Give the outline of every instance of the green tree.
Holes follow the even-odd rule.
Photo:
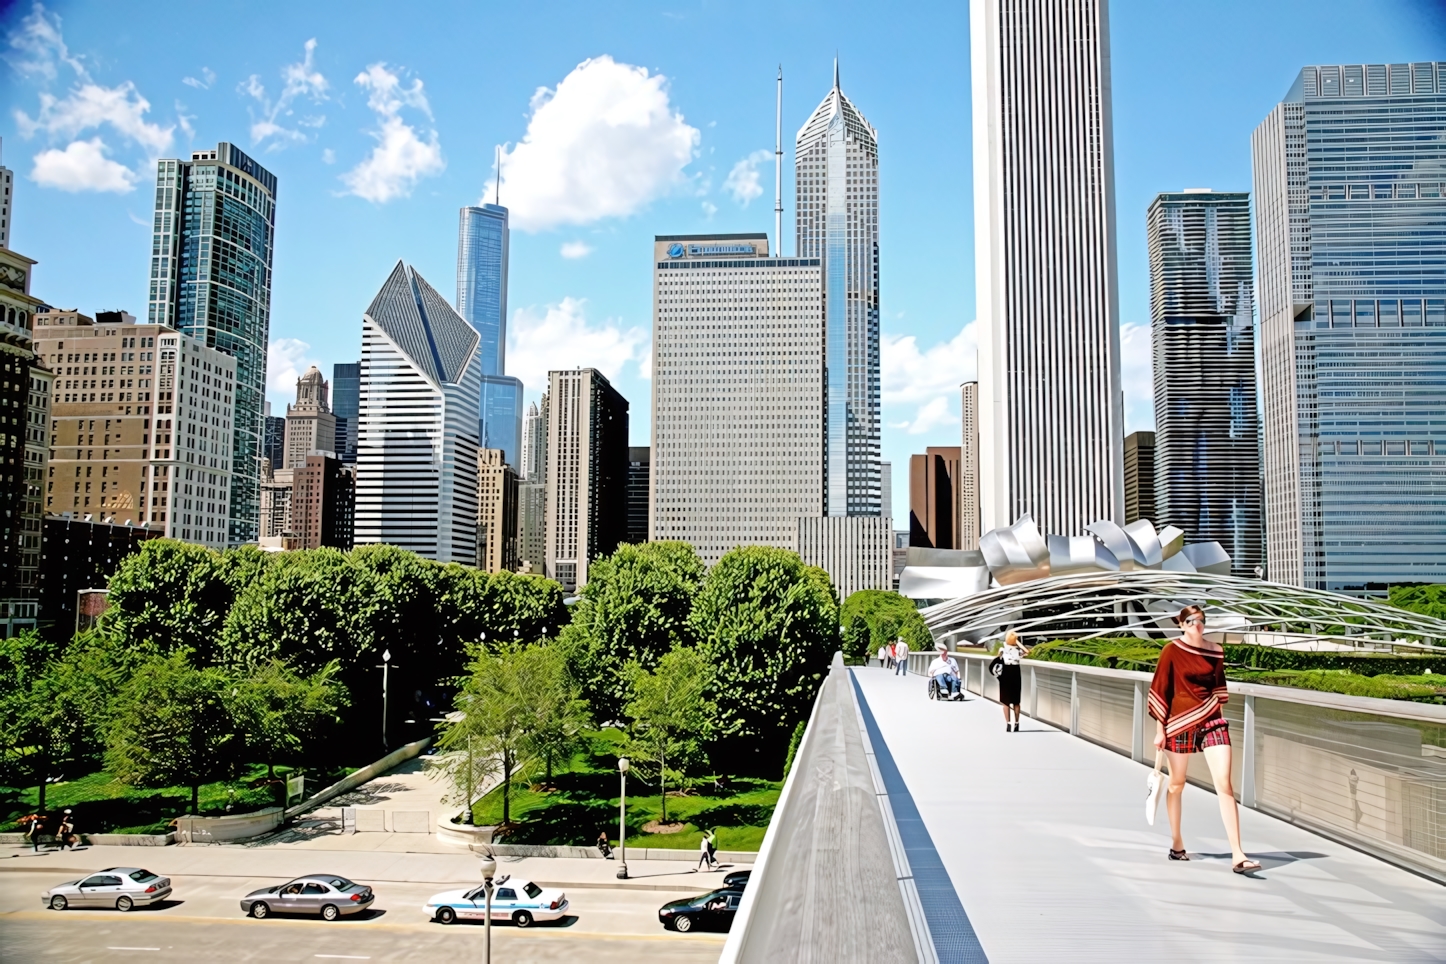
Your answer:
[[[217,660],[215,646],[236,594],[236,583],[243,569],[223,563],[221,554],[197,545],[166,539],[153,539],[144,541],[138,551],[125,558],[109,582],[108,608],[102,619],[103,628],[131,644],[152,644],[165,653],[180,649],[190,649],[198,662],[209,665]]]
[[[240,766],[244,739],[237,729],[228,699],[233,680],[222,670],[214,667],[198,668],[189,664],[185,653],[179,652],[153,657],[143,663],[116,696],[107,730],[105,758],[108,770],[123,783],[141,787],[190,786],[192,813],[197,812],[200,784],[234,777]]]
[[[268,778],[274,778],[275,763],[297,760],[308,745],[324,737],[327,726],[339,722],[341,709],[349,703],[346,688],[338,680],[339,666],[334,660],[308,676],[299,673],[283,660],[274,659],[255,671],[240,677],[233,684],[229,704],[250,749],[266,763]]]
[[[689,621],[695,597],[706,571],[691,546],[681,542],[654,542],[641,545],[623,544],[609,557],[590,565],[587,584],[573,608],[572,622],[563,630],[563,645],[590,700],[596,720],[618,721],[630,696],[629,683],[624,671],[631,662],[650,670],[674,647],[695,645],[696,633]]]
[[[1388,591],[1388,601],[1396,607],[1416,613],[1440,619],[1446,619],[1446,585],[1413,585],[1411,586],[1391,586]]]
[[[814,696],[840,641],[837,602],[826,572],[804,564],[796,553],[777,548],[753,546],[731,550],[710,570],[696,598],[690,622],[700,640],[698,650],[715,672],[714,698],[718,706],[717,732],[719,736],[756,738],[764,746],[776,746],[780,755],[798,721],[807,718]]]
[[[503,795],[503,826],[510,824],[510,785],[525,760],[536,722],[529,703],[533,694],[528,679],[532,661],[523,655],[527,648],[517,644],[502,644],[493,653],[475,643],[469,650],[469,670],[455,699],[456,712],[442,725],[441,748],[459,754],[447,763],[455,787],[465,791],[471,784],[458,782],[459,775],[472,780],[477,767],[501,774]],[[472,759],[474,771],[461,769],[459,756]]]
[[[576,683],[569,670],[566,654],[554,643],[530,646],[518,656],[525,661],[525,680],[531,691],[529,702],[533,716],[528,743],[530,752],[543,761],[546,780],[552,780],[554,761],[566,760],[581,742],[583,731],[591,724],[587,702],[576,696]]]
[[[862,618],[869,628],[869,639],[864,655],[877,652],[878,648],[890,643],[902,635],[912,651],[927,651],[934,647],[932,635],[914,603],[896,592],[877,590],[860,590],[851,594],[842,606],[841,621],[846,626],[852,626],[856,618]],[[854,657],[853,652],[845,654]]]
[[[846,657],[851,660],[867,662],[871,654],[871,636],[868,624],[862,616],[856,613],[845,619],[845,627],[843,635],[843,650]]]
[[[707,760],[702,748],[712,736],[713,720],[719,708],[706,697],[714,675],[707,660],[695,648],[678,648],[663,656],[652,673],[636,662],[629,663],[625,671],[631,696],[625,710],[633,725],[627,751],[640,762],[645,773],[651,770],[657,774],[660,790],[662,823],[667,824],[666,786],[670,776],[681,781],[688,766]]]

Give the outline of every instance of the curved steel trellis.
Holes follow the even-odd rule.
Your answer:
[[[1269,633],[1311,637],[1355,648],[1436,648],[1446,644],[1446,620],[1415,614],[1378,601],[1252,579],[1201,572],[1139,570],[1115,572],[1086,572],[1047,577],[1009,585],[927,607],[920,611],[936,640],[978,642],[1012,629],[1026,636],[1085,639],[1129,633],[1142,638],[1162,638],[1178,633],[1171,617],[1185,604],[1199,604],[1207,611],[1207,631],[1233,634]]]

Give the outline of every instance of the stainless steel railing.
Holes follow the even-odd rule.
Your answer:
[[[1232,682],[1224,709],[1234,748],[1232,778],[1240,803],[1323,834],[1446,884],[1446,706]],[[1145,701],[1151,674],[1098,667],[1028,660],[1023,665],[1022,713],[1142,762],[1153,762],[1154,723],[1147,715]],[[997,701],[998,683],[986,670],[992,656],[956,652],[967,691]],[[1194,755],[1188,775],[1192,782],[1213,790],[1203,755]],[[924,674],[933,653],[910,655],[910,672]]]

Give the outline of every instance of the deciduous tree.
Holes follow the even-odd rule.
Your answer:
[[[628,743],[629,755],[637,759],[645,773],[650,770],[658,774],[661,802],[661,822],[667,824],[666,787],[670,777],[681,781],[688,767],[706,760],[703,748],[712,736],[713,723],[718,707],[706,697],[714,677],[706,659],[695,648],[676,648],[662,657],[652,673],[636,662],[629,663],[625,671],[631,697],[625,710],[632,723],[632,732]]]

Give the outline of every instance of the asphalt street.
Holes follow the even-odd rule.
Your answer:
[[[332,923],[301,919],[252,920],[242,915],[238,898],[252,889],[278,882],[274,878],[174,876],[172,899],[162,906],[125,913],[94,910],[51,911],[42,907],[40,895],[47,887],[72,877],[41,868],[0,872],[0,962],[79,962],[124,960],[275,962],[365,961],[474,962],[481,960],[484,934],[482,924],[441,925],[430,921],[421,906],[433,893],[459,886],[459,882],[374,883],[378,899],[369,914]],[[670,891],[590,887],[567,890],[571,913],[562,921],[521,930],[506,924],[493,926],[494,959],[500,962],[565,962],[717,961],[724,934],[679,934],[662,930],[655,913],[665,901],[702,892],[717,883],[710,880],[699,888]]]

